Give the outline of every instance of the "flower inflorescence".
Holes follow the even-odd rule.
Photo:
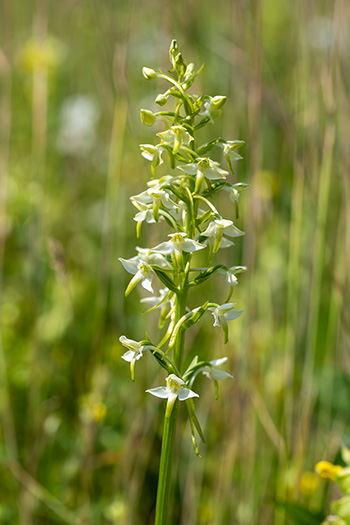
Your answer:
[[[141,109],[141,121],[149,127],[158,121],[165,122],[167,129],[157,133],[158,144],[140,144],[141,155],[150,163],[152,176],[145,191],[131,197],[131,202],[138,209],[134,219],[137,224],[137,236],[140,237],[142,225],[148,223],[166,222],[172,230],[167,239],[150,249],[136,248],[138,254],[130,259],[120,258],[122,265],[132,276],[125,292],[126,296],[139,284],[149,292],[154,293],[153,285],[158,279],[163,287],[158,291],[159,295],[142,299],[143,304],[160,311],[160,328],[167,324],[165,334],[157,345],[148,340],[137,342],[122,336],[119,341],[129,350],[121,357],[130,363],[131,375],[134,380],[134,366],[147,349],[168,373],[166,386],[147,390],[150,394],[167,399],[166,417],[170,417],[174,403],[178,400],[183,400],[187,403],[194,445],[194,426],[202,436],[194,411],[192,397],[199,396],[190,388],[200,372],[213,380],[217,391],[217,381],[233,376],[217,368],[226,362],[227,358],[205,361],[196,356],[185,372],[183,366],[184,333],[208,311],[212,313],[215,327],[221,327],[224,335],[224,343],[228,342],[228,323],[241,315],[242,311],[237,309],[229,300],[238,281],[236,275],[245,270],[244,266],[227,267],[221,264],[200,268],[191,267],[194,252],[207,253],[209,262],[219,250],[235,245],[232,239],[245,235],[234,223],[232,219],[223,218],[213,203],[213,197],[221,190],[227,191],[235,207],[235,216],[238,217],[239,192],[246,184],[239,182],[231,183],[229,178],[233,173],[233,162],[243,158],[235,151],[244,144],[240,140],[227,141],[219,137],[203,144],[198,144],[197,131],[218,118],[226,101],[224,96],[198,96],[188,91],[202,68],[196,72],[194,64],[187,64],[178,49],[177,41],[172,41],[170,49],[170,58],[173,68],[169,73],[158,72],[150,68],[143,68],[143,75],[147,80],[162,79],[170,84],[169,89],[157,96],[155,102],[162,107],[172,98],[176,101],[174,110],[153,112],[145,109]],[[222,305],[209,301],[191,310],[187,305],[187,296],[190,289],[202,283],[217,272],[225,274],[229,292],[226,302]],[[209,156],[214,148],[221,148],[226,162],[227,170]],[[165,156],[168,158],[171,173],[156,179],[156,169],[164,163]]]

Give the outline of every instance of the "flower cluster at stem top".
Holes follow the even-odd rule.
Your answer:
[[[241,315],[242,311],[235,308],[235,304],[229,301],[237,282],[237,274],[245,270],[244,266],[227,267],[221,264],[210,265],[214,255],[221,250],[234,245],[234,239],[245,234],[233,222],[238,216],[238,205],[240,192],[247,184],[229,181],[233,173],[233,163],[242,158],[237,152],[244,142],[237,140],[227,141],[219,137],[203,144],[198,143],[197,131],[220,116],[227,97],[222,96],[194,95],[189,89],[202,68],[196,72],[194,64],[187,64],[179,51],[177,41],[172,41],[170,49],[171,70],[170,74],[144,67],[143,74],[147,80],[162,79],[170,85],[166,91],[158,95],[155,101],[161,108],[171,99],[176,101],[171,110],[154,112],[145,109],[141,109],[141,121],[150,126],[159,121],[165,122],[167,129],[157,133],[158,144],[141,144],[141,154],[150,164],[152,177],[144,191],[130,198],[137,211],[135,217],[137,236],[140,237],[142,227],[145,223],[152,224],[165,221],[172,230],[167,239],[152,248],[136,248],[137,254],[130,259],[119,258],[123,266],[132,277],[126,289],[126,297],[139,284],[147,291],[154,294],[154,284],[157,280],[162,286],[157,294],[141,300],[149,310],[160,310],[159,327],[167,325],[165,334],[156,345],[148,339],[137,342],[122,336],[119,341],[128,349],[122,358],[130,363],[131,375],[134,380],[134,366],[147,349],[168,373],[165,387],[158,387],[146,391],[156,396],[167,399],[166,417],[170,417],[173,406],[177,399],[187,401],[191,425],[193,421],[198,431],[192,398],[199,396],[190,388],[199,373],[211,378],[217,389],[217,381],[233,376],[219,369],[228,358],[205,361],[196,356],[187,370],[183,370],[183,344],[185,331],[199,320],[208,310],[213,316],[214,326],[222,329],[225,344],[228,340],[228,323]],[[187,297],[191,288],[202,283],[216,273],[224,274],[229,288],[228,298],[223,305],[208,301],[199,307],[190,309],[187,304]],[[233,218],[223,218],[213,203],[213,198],[220,190],[226,190],[234,206],[235,213]],[[191,265],[193,254],[199,251],[208,254],[209,266],[197,269]],[[156,179],[156,169],[164,163],[167,156],[172,173]],[[225,169],[210,156],[214,148],[220,148],[226,163]]]

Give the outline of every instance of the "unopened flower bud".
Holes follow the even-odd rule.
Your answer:
[[[168,97],[168,96],[164,94],[160,94],[156,97],[155,101],[158,105],[163,106],[167,103]]]
[[[156,78],[157,78],[157,73],[152,69],[147,67],[143,67],[142,70],[143,76],[148,80],[152,80]]]
[[[227,97],[225,96],[216,96],[212,98],[210,104],[212,109],[214,110],[218,110],[222,108],[225,103],[227,99]]]
[[[153,125],[156,120],[156,118],[154,114],[150,111],[145,109],[141,109],[140,112],[140,117],[143,124],[149,126]]]

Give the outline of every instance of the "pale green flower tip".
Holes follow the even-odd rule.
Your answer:
[[[227,98],[226,96],[214,96],[211,100],[211,106],[213,110],[218,110],[222,108],[226,102]]]
[[[147,67],[143,67],[142,69],[142,73],[144,77],[148,80],[152,80],[156,78],[157,78],[157,73],[152,69]]]
[[[168,100],[168,96],[164,94],[160,94],[156,97],[155,101],[158,105],[163,106],[166,104]]]
[[[156,119],[155,115],[150,110],[142,109],[140,111],[140,117],[143,124],[149,126],[153,125],[155,123]]]

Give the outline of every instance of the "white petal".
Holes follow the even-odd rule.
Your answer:
[[[180,245],[182,250],[186,252],[192,252],[200,250],[207,247],[206,245],[202,244],[199,243],[191,239],[185,239],[183,243]]]
[[[146,392],[147,392],[159,398],[164,398],[164,399],[169,397],[169,389],[168,391],[167,387],[157,387],[155,388],[146,390]]]
[[[215,367],[220,366],[228,361],[228,358],[226,357],[222,358],[221,358],[213,360],[210,361],[210,364]]]
[[[121,358],[128,362],[130,362],[134,359],[137,354],[131,350],[129,350],[121,356]]]
[[[197,164],[186,164],[188,165],[179,166],[177,167],[186,173],[192,175],[196,175],[198,168]]]
[[[137,256],[131,259],[126,259],[120,258],[118,259],[122,264],[125,270],[130,273],[134,275],[137,273],[138,269],[138,265],[140,261],[138,257]]]
[[[152,285],[153,275],[149,276],[151,277],[147,277],[142,280],[141,284],[143,288],[152,293],[153,293],[154,289],[153,291]]]
[[[205,231],[204,231],[200,234],[208,237],[214,236],[216,234],[217,226],[215,225],[215,221],[212,221],[208,226]]]
[[[243,310],[237,310],[233,309],[228,312],[224,314],[224,318],[228,321],[229,321],[233,320],[239,317],[243,312]]]
[[[212,378],[215,380],[222,380],[228,378],[233,378],[233,376],[227,372],[213,368],[210,373]]]
[[[137,342],[133,340],[129,339],[125,336],[124,335],[119,337],[119,340],[123,346],[134,352],[139,352],[140,348],[140,344]]]
[[[242,231],[232,224],[231,226],[225,228],[224,233],[226,235],[227,235],[231,237],[236,237],[240,236],[245,235],[245,232]]]
[[[225,248],[229,247],[234,246],[234,244],[231,240],[227,239],[224,237],[223,237],[220,244],[220,248]]]
[[[173,253],[174,249],[175,249],[174,244],[172,241],[167,241],[169,242],[165,242],[161,243],[155,247],[153,249],[154,252],[158,252],[160,254],[169,254]]]
[[[178,395],[179,400],[182,401],[191,398],[195,397],[199,397],[199,395],[191,390],[187,388],[183,387],[180,391]]]

